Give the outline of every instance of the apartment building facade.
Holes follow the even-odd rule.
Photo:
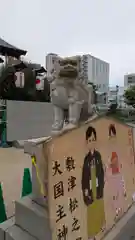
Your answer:
[[[52,74],[52,72],[56,71],[58,67],[58,63],[60,59],[60,58],[57,54],[53,53],[49,53],[48,55],[47,53],[46,60],[46,65],[47,73],[48,75]]]
[[[96,85],[99,92],[108,93],[109,83],[109,63],[106,62],[95,57],[91,55],[87,54],[88,55],[83,55],[81,59],[81,66],[84,78],[86,78],[88,82],[92,82],[95,86]]]
[[[132,74],[126,74],[124,77],[124,87],[127,88],[133,85],[135,85],[135,73],[130,73]]]
[[[119,107],[124,107],[126,106],[124,97],[124,93],[126,89],[126,87],[122,86],[117,86],[117,85],[113,87],[109,87],[108,96],[108,104],[112,103],[116,103],[116,101]]]

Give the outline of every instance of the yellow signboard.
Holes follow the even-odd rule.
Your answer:
[[[135,175],[134,149],[133,148],[132,129],[127,126],[105,118],[101,118],[100,120],[94,121],[61,136],[57,137],[46,143],[49,153],[47,158],[48,164],[48,199],[50,219],[52,234],[54,240],[77,240],[100,239],[105,233],[124,213],[132,203],[132,197],[135,191],[135,183],[134,179]]]

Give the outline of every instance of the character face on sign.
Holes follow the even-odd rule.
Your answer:
[[[112,170],[112,174],[120,173],[119,172],[119,165],[118,156],[116,152],[112,152],[111,161],[110,166]]]
[[[114,124],[110,124],[109,129],[109,138],[115,138],[116,136],[116,129]]]
[[[86,133],[85,137],[88,149],[88,151],[85,156],[82,168],[82,187],[83,199],[84,203],[87,207],[87,227],[88,239],[95,239],[95,237],[101,230],[105,223],[104,204],[103,195],[104,197],[104,171],[101,154],[100,153],[97,149],[96,143],[97,137],[96,131],[94,127],[90,126],[86,129]]]
[[[90,128],[89,126],[86,132],[86,138],[87,146],[89,151],[94,151],[94,150],[96,146],[97,135],[96,132],[95,128],[94,128],[90,126]]]

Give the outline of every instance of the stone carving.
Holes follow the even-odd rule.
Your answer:
[[[51,100],[53,104],[54,108],[54,123],[52,127],[53,132],[58,132],[62,130],[65,122],[65,113],[69,117],[66,120],[69,123],[63,129],[71,129],[77,126],[80,120],[81,120],[81,116],[87,120],[89,115],[92,113],[92,107],[91,103],[92,99],[92,86],[87,83],[81,76],[80,65],[80,57],[62,58],[54,56],[56,58],[52,60],[53,63],[51,68],[47,70],[47,77],[50,83]]]

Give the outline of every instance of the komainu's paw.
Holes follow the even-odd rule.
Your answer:
[[[61,134],[63,131],[63,129],[59,130],[54,129],[51,131],[51,135],[55,136],[60,135],[61,135]]]
[[[77,125],[70,123],[66,125],[63,130],[64,130],[64,131],[73,129],[77,127]]]

